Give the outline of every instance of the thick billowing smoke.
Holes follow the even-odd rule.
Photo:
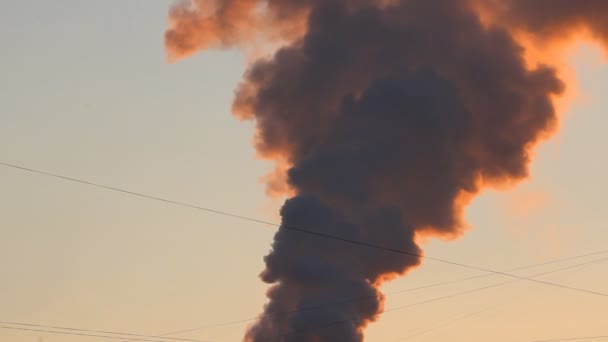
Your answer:
[[[516,28],[532,34],[541,39],[551,38],[558,39],[570,38],[573,33],[586,33],[608,45],[608,1],[602,0],[477,0],[495,16],[496,21],[504,21],[503,23],[512,28]]]
[[[383,297],[377,289],[385,281],[404,273],[421,263],[421,259],[299,233],[289,229],[291,225],[326,234],[421,254],[415,239],[419,234],[455,237],[463,232],[462,208],[483,186],[510,184],[527,177],[532,147],[555,130],[557,119],[551,100],[565,88],[552,68],[542,64],[530,69],[524,60],[524,48],[514,39],[513,30],[524,30],[542,36],[581,26],[604,38],[607,32],[606,1],[528,0],[501,1],[487,0],[234,0],[219,1],[195,0],[177,5],[171,11],[165,46],[171,58],[179,58],[205,48],[237,46],[261,35],[279,36],[287,42],[270,58],[256,61],[247,72],[234,100],[234,113],[241,118],[256,120],[256,148],[261,156],[276,161],[292,194],[281,210],[283,226],[277,232],[261,278],[273,286],[268,293],[269,302],[259,321],[246,333],[245,341],[316,341],[321,342],[362,341],[365,326],[376,319],[383,309]],[[481,20],[480,10],[492,12],[495,26]]]

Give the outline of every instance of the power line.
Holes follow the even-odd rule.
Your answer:
[[[565,267],[550,271],[539,273],[523,278],[519,279],[515,279],[508,281],[483,287],[446,296],[438,298],[433,299],[429,301],[425,301],[424,303],[432,302],[445,299],[463,295],[487,289],[501,286],[506,285],[511,283],[538,277],[555,273],[591,264],[601,262],[608,261],[608,258],[603,258],[586,262]],[[384,313],[395,311],[412,306],[413,305],[407,305],[405,306],[397,307],[384,311]]]
[[[351,244],[394,253],[401,254],[452,265],[505,276],[533,282],[545,285],[606,297],[608,297],[608,294],[568,286],[534,279],[527,278],[504,272],[492,270],[486,268],[464,264],[443,259],[435,258],[412,252],[400,249],[387,247],[365,242],[341,237],[316,231],[309,230],[299,226],[291,225],[284,225],[252,218],[228,212],[190,204],[141,193],[104,185],[84,180],[29,168],[0,161],[0,165],[32,173],[44,175],[87,185],[113,191],[181,206],[248,221],[281,228],[290,231],[299,232],[308,235],[328,239],[340,241]]]
[[[227,212],[212,209],[172,200],[136,192],[96,183],[80,179],[65,176],[48,172],[33,169],[7,163],[0,162],[0,165],[20,170],[65,180],[91,186],[104,189],[153,200],[167,203],[175,205],[208,212],[221,215],[248,221],[273,226],[278,227],[281,225],[274,223],[247,217]]]
[[[430,288],[458,283],[471,280],[483,278],[496,275],[496,273],[488,273],[480,275],[449,281],[436,283],[398,291],[390,292],[386,294],[397,294],[405,292]],[[508,271],[511,272],[523,270],[548,265],[586,257],[602,254],[608,253],[608,250],[604,250],[602,251],[596,252],[569,257],[546,262],[515,268]]]
[[[597,339],[604,338],[608,338],[608,335],[603,335],[605,336],[599,336],[579,337],[562,339],[540,340],[534,341],[535,342],[550,342],[565,341],[584,340]]]
[[[414,337],[432,332],[443,328],[453,324],[456,321],[464,320],[477,315],[483,312],[490,310],[490,308],[487,308],[480,311],[474,313],[468,314],[459,318],[456,318],[443,325],[437,325],[430,328],[421,332],[413,333],[399,340],[398,342],[404,341]],[[595,260],[587,263],[575,265],[569,268],[581,267],[581,269],[588,265],[592,263],[605,261],[605,259],[598,259],[600,260]],[[561,260],[557,260],[544,263],[542,264],[548,264],[558,262]],[[535,266],[533,265],[525,267],[521,267],[518,269],[525,269],[530,268]],[[576,257],[566,258],[569,259],[574,259],[578,257]],[[598,253],[591,253],[590,255],[600,254]],[[534,341],[537,342],[546,342],[544,341]],[[542,265],[541,263],[537,265]]]
[[[329,303],[308,307],[300,308],[292,310],[282,311],[277,310],[273,312],[264,313],[255,317],[237,320],[194,328],[172,332],[160,335],[157,337],[163,337],[207,329],[227,326],[254,321],[263,317],[279,315],[289,315],[309,311],[321,310],[329,306],[356,301],[360,301],[377,298],[380,295],[368,295],[348,298],[340,300],[336,300]],[[426,289],[434,287],[443,286],[486,277],[496,275],[492,273],[486,273],[486,274],[465,278],[415,287],[401,290],[384,293],[387,295],[391,295]],[[608,250],[601,251],[573,256],[545,262],[535,264],[511,269],[510,272],[523,270],[572,260],[602,254],[608,253]],[[130,341],[125,339],[125,342]]]
[[[413,333],[401,339],[396,342],[401,342],[412,338],[433,332],[446,327],[450,326],[459,321],[467,319],[480,314],[489,310],[491,308],[486,308],[481,310],[470,313],[456,317],[452,319],[439,324],[424,330]]]
[[[562,268],[557,270],[544,273],[545,275],[550,273],[554,273],[558,271],[561,271],[572,268],[576,268],[580,267],[581,269],[590,264],[598,262],[603,262],[607,260],[608,260],[608,258],[604,259],[601,259],[595,260],[588,262],[571,266],[566,268]],[[438,326],[434,328],[431,328],[421,333],[413,335],[409,335],[398,341],[399,342],[403,341],[415,336],[422,335],[420,334],[431,332],[442,328],[448,325],[451,325],[451,322],[450,324],[446,324],[442,326]],[[490,309],[488,308],[479,312],[469,315],[466,316],[466,318],[476,315],[484,311],[486,311]],[[534,341],[537,342],[547,342],[545,341]],[[510,304],[513,304],[512,300]],[[461,318],[465,320],[465,317]],[[460,319],[455,319],[458,320],[462,320]],[[537,275],[535,276],[539,276],[541,275]]]
[[[505,276],[522,280],[526,280],[546,285],[602,296],[606,297],[608,294],[587,290],[549,282],[531,279],[536,276],[528,277],[523,277],[512,274],[464,264],[442,259],[435,258],[399,249],[381,246],[361,241],[353,240],[316,231],[312,231],[298,226],[288,225],[284,225],[252,218],[232,213],[199,206],[127,190],[100,184],[88,181],[24,167],[22,166],[1,162],[0,165],[28,172],[44,175],[91,186],[126,194],[181,206],[248,221],[281,228],[323,238],[331,239],[348,243],[391,252],[395,253],[408,255],[443,263]],[[490,286],[474,290],[472,291],[476,291],[495,286]],[[497,286],[509,283],[514,281],[510,281],[496,285]],[[8,327],[0,327],[9,329]],[[134,341],[138,339],[130,339]],[[470,293],[470,290],[465,293]]]
[[[54,334],[67,335],[82,336],[99,338],[112,339],[124,339],[124,337],[112,336],[108,336],[92,334],[81,333],[71,332],[65,332],[49,330],[40,329],[24,328],[12,327],[4,326],[0,326],[0,329],[4,329],[21,331],[36,332],[40,332]],[[132,341],[160,342],[163,342],[167,340],[158,340],[142,339],[136,338],[138,339],[132,339]]]
[[[586,257],[596,255],[608,253],[608,250],[604,250],[600,251],[594,252],[588,254],[578,255],[570,257],[554,260],[536,264],[517,268],[515,269],[509,270],[512,271],[517,271],[531,268],[543,266],[551,264],[558,263],[575,259],[583,258]]]
[[[407,308],[439,301],[456,297],[492,288],[498,287],[523,280],[542,276],[570,269],[598,262],[608,261],[608,258],[603,258],[558,269],[529,276],[525,278],[512,280],[469,290],[431,299],[418,302],[385,310],[382,314],[393,312]],[[287,333],[284,333],[275,337],[279,338],[294,334],[300,334],[311,330],[326,329],[341,324],[347,323],[352,321],[352,319],[343,319],[334,321],[322,326],[305,328],[299,329],[295,329]],[[536,341],[539,342],[548,342],[546,341]]]
[[[183,338],[176,338],[161,336],[156,336],[139,334],[127,333],[113,331],[95,330],[55,326],[35,324],[30,323],[12,322],[0,321],[0,325],[12,325],[29,327],[42,328],[47,328],[51,329],[72,331],[90,333],[102,334],[119,335],[124,335],[119,337],[121,339],[133,337],[148,338],[160,338],[163,340],[181,341],[194,342],[207,342],[207,341],[191,339]]]

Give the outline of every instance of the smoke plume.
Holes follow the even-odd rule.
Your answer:
[[[282,226],[276,234],[261,279],[273,285],[267,294],[269,300],[259,321],[247,331],[245,341],[363,341],[363,329],[382,313],[384,302],[378,288],[383,282],[407,272],[421,263],[420,258],[352,245],[290,231],[287,227],[296,226],[340,237],[422,254],[415,238],[419,234],[453,237],[463,234],[462,210],[469,200],[485,186],[512,184],[527,177],[532,150],[538,141],[549,136],[556,129],[557,117],[551,100],[562,93],[565,87],[551,66],[540,64],[529,68],[524,59],[524,47],[516,40],[514,30],[526,31],[541,38],[585,28],[601,39],[608,38],[607,1],[528,0],[228,0],[222,1],[195,0],[175,4],[170,13],[170,27],[165,36],[168,55],[174,60],[204,49],[238,46],[264,35],[282,38],[286,43],[269,58],[258,60],[250,66],[237,92],[233,110],[239,118],[256,120],[256,148],[261,156],[276,161],[278,176],[269,182],[273,190],[289,188],[290,197],[281,208]],[[492,23],[482,21],[482,12],[491,13]],[[353,301],[347,298],[369,298]]]
[[[559,39],[570,38],[573,33],[584,32],[608,45],[608,2],[603,0],[585,0],[581,1],[573,0],[511,0],[507,1],[497,0],[481,0],[484,5],[495,15],[497,20],[513,28],[517,28],[530,33],[541,39],[555,38]]]

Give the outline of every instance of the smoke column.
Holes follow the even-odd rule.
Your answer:
[[[524,31],[543,40],[562,33],[584,29],[600,40],[608,39],[608,14],[608,1],[528,0],[265,0],[194,0],[175,4],[170,13],[170,25],[165,38],[169,59],[175,60],[205,49],[243,46],[262,37],[284,40],[284,45],[270,57],[252,62],[238,90],[232,111],[240,118],[255,120],[257,127],[255,142],[258,154],[277,163],[276,179],[268,185],[276,189],[277,178],[290,193],[281,210],[282,226],[276,234],[261,279],[273,285],[267,294],[269,300],[259,321],[246,332],[245,341],[314,341],[318,342],[363,341],[364,328],[380,316],[385,301],[378,289],[383,282],[404,274],[422,262],[417,258],[292,232],[284,227],[292,225],[349,239],[422,254],[416,242],[417,235],[457,237],[465,230],[461,212],[470,199],[485,186],[510,185],[527,177],[533,147],[554,131],[558,120],[551,100],[563,92],[564,85],[550,65],[528,66],[524,58],[525,49],[516,39],[515,31]],[[371,299],[354,301],[344,299],[363,297]]]

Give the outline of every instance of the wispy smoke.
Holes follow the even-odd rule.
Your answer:
[[[608,21],[596,12],[608,13],[608,1],[582,1],[404,0],[380,1],[364,0],[243,0],[217,1],[203,10],[203,0],[175,5],[170,14],[171,26],[166,35],[167,52],[176,59],[206,48],[236,46],[259,34],[274,33],[289,41],[270,58],[253,62],[238,90],[234,105],[235,115],[257,122],[256,147],[260,155],[276,161],[293,195],[285,203],[281,212],[283,226],[294,225],[340,237],[422,254],[415,239],[418,234],[456,236],[463,233],[462,209],[482,187],[514,182],[526,178],[534,144],[554,131],[558,120],[551,100],[565,89],[552,67],[541,64],[529,69],[524,59],[524,48],[515,40],[512,29],[525,30],[540,36],[580,26],[606,38]],[[377,319],[383,308],[383,296],[377,291],[380,284],[421,264],[419,258],[350,245],[297,233],[283,227],[277,232],[261,278],[272,285],[263,317],[246,333],[245,341],[362,341],[364,326]],[[489,25],[481,20],[480,9],[493,13],[496,24]],[[330,302],[337,303],[320,310],[299,310]],[[348,301],[344,298],[372,298],[364,301]],[[305,23],[294,33],[295,21]]]

